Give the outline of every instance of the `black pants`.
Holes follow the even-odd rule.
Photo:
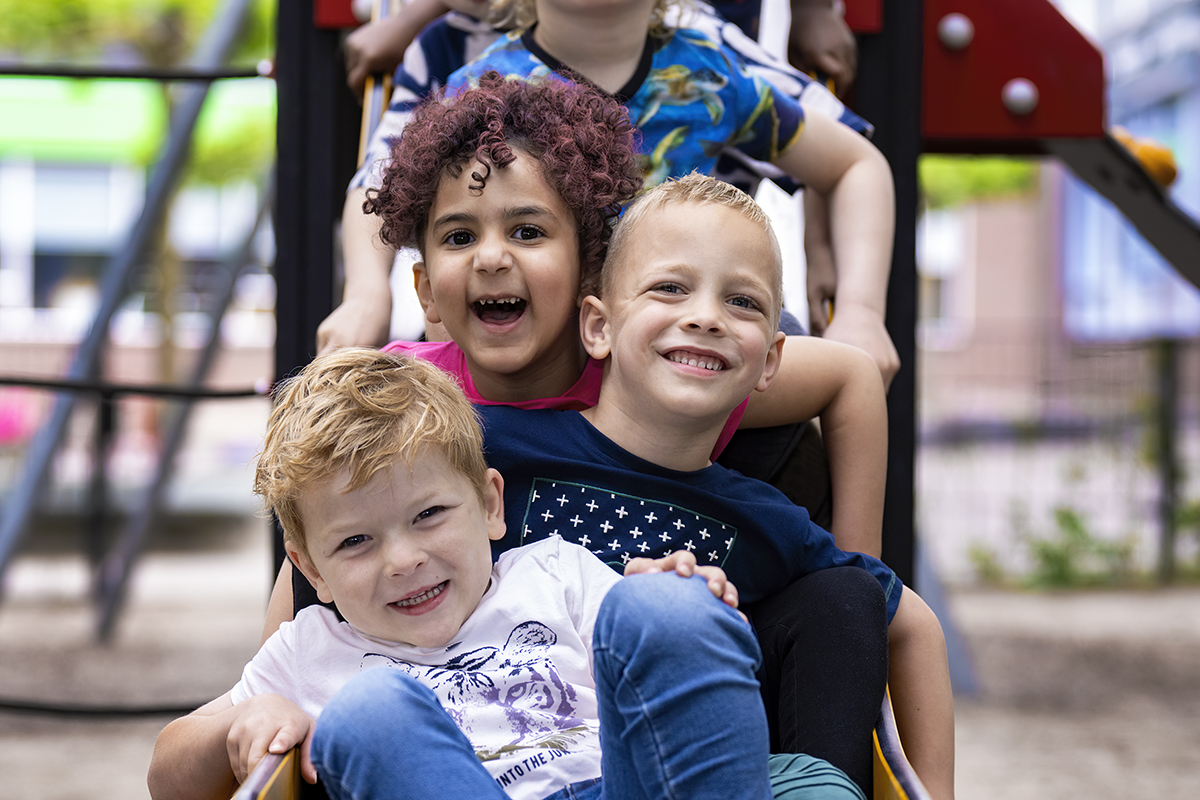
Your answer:
[[[772,753],[804,753],[827,760],[844,771],[861,787],[868,798],[872,793],[872,734],[884,697],[888,663],[886,605],[882,589],[870,573],[854,567],[838,567],[813,573],[800,579],[779,593],[743,608],[757,631],[764,658],[759,677],[770,728]]]
[[[871,574],[856,568],[836,568],[810,574],[773,596],[744,608],[757,630],[764,657],[760,680],[772,736],[772,753],[803,753],[823,758],[845,771],[870,798],[872,791],[872,732],[881,707],[887,679],[887,621],[883,591]],[[811,425],[738,430],[719,462],[744,474],[771,483],[796,504],[805,507],[814,523],[828,530],[833,510],[827,459],[821,437]]]

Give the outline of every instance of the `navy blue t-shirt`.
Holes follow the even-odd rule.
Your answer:
[[[838,550],[830,534],[811,522],[805,509],[795,505],[774,487],[715,464],[691,473],[662,468],[623,450],[574,411],[516,409],[504,406],[477,407],[483,423],[486,461],[504,476],[506,535],[492,546],[495,553],[555,535],[585,547],[618,570],[633,557],[660,557],[683,548],[695,553],[698,564],[722,567],[746,604],[774,594],[804,575],[833,566],[855,566],[866,570],[877,578],[886,595],[889,622],[896,611],[903,585],[890,568],[870,556]]]

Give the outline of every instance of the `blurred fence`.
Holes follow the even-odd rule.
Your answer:
[[[1057,584],[1151,579],[1161,567],[1163,535],[1177,529],[1172,571],[1183,578],[1197,573],[1196,511],[1200,506],[1200,441],[1197,413],[1200,406],[1200,343],[1193,341],[1083,345],[1067,341],[1054,321],[1031,320],[1029,325],[977,327],[957,350],[922,350],[919,361],[919,443],[917,455],[917,528],[921,543],[946,581],[969,582],[985,576]]]

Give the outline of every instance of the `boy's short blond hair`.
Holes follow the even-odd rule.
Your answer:
[[[378,473],[404,458],[410,466],[421,447],[439,447],[451,466],[468,478],[482,499],[487,475],[479,421],[459,386],[442,371],[427,362],[367,348],[348,348],[321,355],[278,388],[262,451],[257,462],[254,489],[280,520],[286,540],[307,555],[305,531],[297,500],[307,488],[348,468],[351,477],[346,492],[363,487]]]
[[[780,248],[767,214],[749,195],[729,183],[693,171],[684,177],[668,180],[645,191],[625,211],[613,234],[601,272],[600,295],[602,299],[611,291],[615,274],[621,266],[636,263],[636,253],[629,252],[631,236],[645,223],[648,214],[667,205],[690,202],[715,204],[730,208],[761,227],[773,254],[769,284],[772,295],[771,320],[773,326],[777,326],[782,303],[782,258]],[[721,231],[697,232],[698,236],[721,236]]]
[[[535,0],[491,0],[487,21],[494,27],[505,30],[519,28],[529,28],[538,21]],[[672,7],[679,9],[681,13],[692,6],[694,0],[655,0],[650,19],[649,33],[658,37],[667,35],[671,30],[665,20]]]

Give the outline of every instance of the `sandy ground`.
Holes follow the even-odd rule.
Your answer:
[[[958,794],[959,798],[1112,798],[1185,796],[1200,786],[1200,588],[1157,591],[1036,595],[974,590],[950,591],[950,617],[965,637],[981,692],[957,702]],[[144,558],[114,642],[101,646],[92,639],[92,612],[86,601],[87,570],[79,557],[66,553],[40,553],[19,559],[8,576],[6,596],[0,607],[0,696],[96,704],[185,704],[201,702],[229,688],[257,644],[267,589],[267,534],[260,521],[241,522],[201,548],[177,545]],[[156,734],[169,717],[88,719],[0,711],[0,798],[47,800],[137,800],[148,797],[143,779]]]
[[[981,688],[979,697],[956,702],[958,797],[967,798],[1017,799],[1182,797],[1192,795],[1200,785],[1200,590],[1189,588],[1157,591],[1055,594],[1016,594],[997,592],[952,592],[952,613],[967,640]]]

